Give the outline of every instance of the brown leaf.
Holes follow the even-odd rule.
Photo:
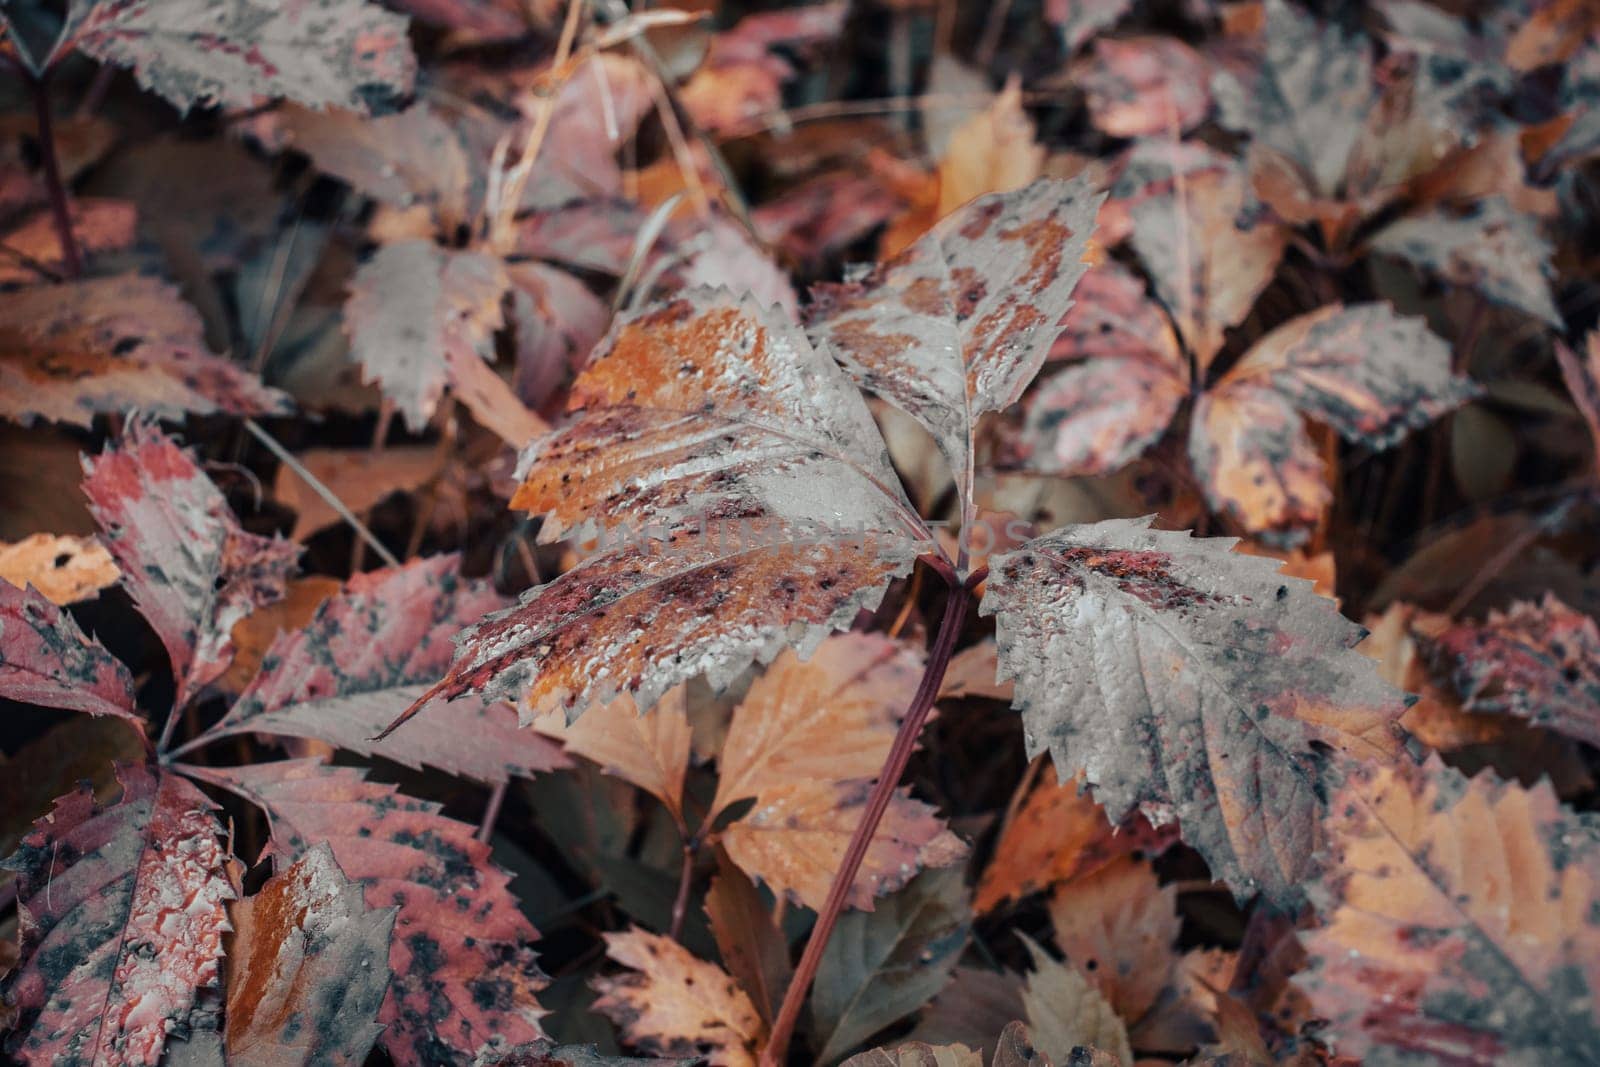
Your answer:
[[[1467,1064],[1583,1062],[1600,1043],[1600,939],[1593,917],[1600,864],[1593,828],[1561,807],[1547,783],[1528,790],[1485,773],[1470,781],[1433,758],[1424,768],[1366,769],[1352,775],[1329,807],[1328,836],[1335,862],[1314,891],[1322,924],[1306,941],[1314,964],[1302,981],[1318,1015],[1328,1020],[1337,1052],[1362,1058],[1429,1057]]]
[[[360,1065],[383,1029],[375,1020],[389,984],[388,956],[395,908],[368,910],[360,885],[345,878],[327,845],[320,845],[270,879],[255,895],[238,902],[229,910],[234,932],[229,945],[225,1038],[229,1067],[274,1067],[296,1063]]]
[[[300,553],[296,545],[247,533],[239,525],[221,493],[203,473],[190,454],[156,429],[136,421],[130,425],[120,445],[86,460],[83,490],[109,549],[122,571],[121,583],[167,649],[177,687],[177,708],[223,674],[232,660],[232,625],[259,607],[283,596],[288,575]]]
[[[712,879],[705,898],[705,910],[723,963],[747,993],[764,1022],[770,1024],[792,975],[787,941],[757,888],[722,852],[718,853],[718,872]]]
[[[100,591],[116,583],[120,574],[108,551],[93,538],[39,533],[13,544],[0,543],[0,578],[20,589],[30,585],[48,600],[60,607],[94,598]]]
[[[1033,969],[1025,981],[1022,996],[1030,1035],[1039,1051],[1054,1062],[1068,1064],[1080,1062],[1076,1051],[1087,1047],[1113,1057],[1111,1063],[1130,1067],[1134,1062],[1125,1025],[1097,989],[1075,969],[1055,960],[1024,934],[1019,934],[1032,959]]]
[[[842,1067],[984,1067],[983,1055],[979,1052],[958,1044],[935,1047],[923,1042],[910,1042],[891,1049],[874,1049],[854,1055],[844,1062]]]
[[[684,686],[671,689],[653,708],[643,714],[631,698],[621,697],[605,705],[591,707],[586,714],[569,724],[560,710],[552,711],[536,720],[536,730],[561,741],[565,749],[599,765],[603,771],[616,776],[654,796],[664,804],[680,827],[684,826],[683,791],[691,754],[691,729],[685,710]]]
[[[1133,815],[1120,828],[1111,822],[1099,804],[1082,786],[1081,778],[1061,782],[1048,772],[1041,774],[1014,816],[1005,824],[992,857],[979,882],[973,908],[979,915],[1060,882],[1088,875],[1134,851],[1159,852],[1175,838],[1171,828],[1156,830],[1141,816]]]
[[[1176,816],[1184,838],[1205,856],[1213,874],[1245,899],[1259,890],[1275,901],[1293,902],[1312,865],[1322,817],[1327,750],[1387,761],[1399,755],[1400,694],[1379,679],[1371,661],[1351,649],[1362,634],[1302,580],[1279,576],[1275,562],[1229,553],[1229,539],[1202,540],[1149,528],[1147,518],[1066,528],[994,559],[981,610],[996,615],[1002,672],[1014,678],[1030,756],[1047,749],[1063,777],[1081,770],[1110,815],[1119,819],[1136,806],[1162,823]]]
[[[1034,124],[1022,108],[1020,79],[1013,77],[986,110],[972,117],[952,131],[938,167],[939,193],[934,220],[940,219],[980,196],[1018,191],[1040,177],[1046,150],[1036,142]]]
[[[63,276],[64,262],[59,235],[53,213],[41,210],[0,238],[0,285],[33,284]],[[132,244],[135,236],[136,209],[132,203],[113,199],[74,197],[69,206],[72,231],[81,253],[121,250]]]
[[[701,1056],[714,1067],[754,1067],[757,1051],[767,1029],[747,996],[727,974],[713,964],[697,959],[671,939],[635,928],[605,935],[608,957],[630,969],[627,973],[594,979],[593,986],[601,994],[594,1007],[618,1024],[627,1043],[651,1054],[671,1056]]]
[[[0,416],[28,422],[38,417],[88,427],[95,413],[140,411],[159,418],[180,419],[188,412],[251,415],[287,412],[287,399],[226,359],[208,352],[199,315],[166,283],[138,275],[121,275],[38,287],[0,295]]]
[[[124,793],[114,804],[100,806],[88,784],[60,799],[6,865],[17,873],[23,962],[5,981],[5,999],[20,1011],[15,1052],[24,1064],[90,1062],[122,1067],[159,1064],[169,1030],[185,1025],[199,989],[217,983],[227,921],[224,903],[235,895],[224,873],[226,858],[212,804],[190,783],[167,773],[133,765],[119,771]]]
[[[1161,887],[1148,862],[1122,857],[1094,872],[1060,884],[1050,899],[1049,911],[1056,944],[1066,957],[1100,992],[1113,1009],[1130,1027],[1144,1018],[1171,983],[1179,960],[1175,948],[1180,930],[1175,887]]]
[[[448,455],[436,446],[388,446],[381,450],[312,449],[296,454],[301,464],[354,513],[362,516],[393,493],[414,491],[441,475]],[[275,500],[296,512],[296,521],[289,537],[301,542],[322,528],[343,521],[337,512],[292,469],[283,464],[278,470],[272,493]]]

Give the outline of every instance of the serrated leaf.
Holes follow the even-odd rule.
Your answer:
[[[85,460],[83,490],[106,544],[122,572],[121,583],[166,648],[177,685],[176,706],[180,707],[225,671],[232,659],[232,626],[257,607],[283,597],[286,582],[301,550],[287,541],[250,535],[240,527],[219,490],[202,472],[189,453],[155,428],[135,421],[117,446]]]
[[[71,614],[54,604],[32,588],[22,589],[0,580],[0,697],[20,702],[121,718],[143,733],[144,721],[136,708],[133,680],[126,667],[98,641],[82,632]]]
[[[494,356],[492,337],[502,324],[501,299],[511,284],[502,260],[482,252],[445,250],[429,240],[408,240],[385,246],[355,272],[345,308],[345,327],[351,343],[351,357],[362,366],[365,379],[376,383],[401,412],[412,431],[424,430],[448,381]]]
[[[1490,302],[1524,312],[1560,331],[1564,322],[1551,293],[1553,245],[1539,232],[1537,220],[1516,211],[1500,196],[1485,198],[1462,214],[1443,207],[1401,219],[1378,232],[1371,240],[1372,251],[1399,258],[1454,285],[1477,291]]]
[[[0,294],[0,416],[28,423],[37,418],[87,427],[95,414],[140,411],[159,418],[182,419],[187,413],[280,414],[289,411],[288,399],[227,359],[208,352],[201,317],[165,282],[137,275],[120,275],[37,287]]]
[[[1025,980],[1022,997],[1030,1034],[1039,1051],[1052,1061],[1070,1064],[1079,1062],[1078,1049],[1095,1049],[1115,1057],[1115,1062],[1126,1066],[1134,1063],[1126,1027],[1111,1006],[1090,981],[1074,968],[1058,962],[1024,934],[1019,934],[1032,959],[1033,969]]]
[[[572,389],[573,421],[525,451],[514,507],[545,515],[541,538],[597,532],[596,555],[461,636],[456,662],[437,692],[449,698],[467,691],[522,696],[533,708],[564,707],[571,718],[591,703],[629,693],[646,709],[673,685],[703,673],[720,688],[756,659],[767,663],[790,643],[809,653],[829,630],[847,626],[932,540],[900,489],[864,402],[837,367],[811,348],[800,331],[773,312],[719,293],[698,291],[621,320]]]
[[[389,984],[388,956],[396,909],[367,909],[360,885],[345,878],[327,845],[319,845],[270,879],[255,895],[237,902],[230,911],[234,932],[229,947],[225,1040],[229,1067],[272,1067],[289,1062],[360,1065],[383,1029],[375,1020]]]
[[[234,792],[267,813],[272,835],[267,849],[276,867],[287,866],[324,841],[348,877],[363,884],[369,908],[398,907],[389,957],[393,978],[378,1019],[386,1028],[379,1042],[396,1063],[417,1067],[470,1063],[492,1036],[512,1045],[541,1037],[536,992],[545,984],[528,943],[537,935],[508,890],[508,876],[490,862],[488,846],[474,839],[473,827],[439,815],[439,805],[406,797],[392,787],[367,782],[359,770],[329,767],[312,758],[235,768],[185,767],[186,773]]]
[[[958,870],[925,871],[899,892],[883,899],[872,912],[855,911],[842,914],[823,954],[811,1000],[812,1033],[818,1061],[834,1062],[868,1037],[922,1006],[945,984],[967,941],[969,916],[968,899]]]
[[[698,959],[671,939],[636,928],[605,935],[608,957],[629,968],[630,973],[594,979],[593,986],[601,994],[593,1008],[617,1022],[627,1043],[650,1053],[671,1056],[701,1056],[714,1067],[754,1067],[757,1050],[767,1030],[760,1016],[738,984],[716,965]]]
[[[425,719],[378,743],[371,740],[447,669],[452,650],[450,638],[460,627],[505,603],[486,583],[461,578],[455,555],[444,555],[353,576],[339,593],[323,603],[307,626],[277,638],[262,659],[262,667],[225,717],[203,736],[206,741],[243,733],[279,734],[322,741],[365,755],[376,755],[412,767],[426,765],[491,784],[550,770],[565,764],[554,744],[518,727],[517,713],[503,702],[468,699],[433,708]]]
[[[813,336],[830,347],[859,384],[911,414],[928,429],[958,475],[958,486],[969,505],[974,433],[979,415],[1012,405],[1039,369],[1071,303],[1071,291],[1088,267],[1083,261],[1102,196],[1094,195],[1087,181],[1040,180],[1016,192],[982,197],[953,214],[905,251],[858,283],[823,288],[810,311]]]
[[[565,749],[599,765],[604,772],[615,775],[662,801],[680,827],[684,824],[683,793],[691,755],[691,727],[685,711],[683,686],[670,691],[645,714],[626,696],[599,707],[591,707],[586,714],[569,724],[558,711],[539,719],[536,729],[561,741]],[[404,729],[394,736],[404,736]]]
[[[72,0],[52,61],[73,47],[100,61],[132,69],[143,87],[160,94],[182,112],[197,106],[248,107],[263,97],[286,97],[314,108],[344,107],[362,111],[410,93],[416,63],[406,36],[406,20],[364,0],[310,0],[288,4],[262,0]]]
[[[844,1062],[842,1067],[985,1067],[981,1053],[962,1045],[956,1044],[936,1047],[923,1042],[909,1042],[892,1049],[874,1049],[854,1055]]]
[[[1260,890],[1272,901],[1293,902],[1311,867],[1322,815],[1326,748],[1367,757],[1392,758],[1398,753],[1401,695],[1379,679],[1372,661],[1351,649],[1362,633],[1304,581],[1279,576],[1276,562],[1230,553],[1231,539],[1200,540],[1150,528],[1148,519],[1114,520],[1057,531],[994,559],[981,611],[996,616],[1002,672],[1014,678],[1030,756],[1047,749],[1063,777],[1080,770],[1113,819],[1139,806],[1161,821],[1175,816],[1185,840],[1202,852],[1215,876],[1243,899]]]
[[[1147,1016],[1171,981],[1179,961],[1176,946],[1180,930],[1176,887],[1161,886],[1149,863],[1123,857],[1090,874],[1059,885],[1050,899],[1049,912],[1056,945],[1067,959],[1098,990],[1119,1017],[1132,1025]]]
[[[6,1001],[21,1011],[12,1050],[24,1064],[77,1062],[148,1067],[159,1062],[170,1029],[184,1025],[199,989],[217,982],[227,922],[225,902],[233,897],[213,805],[191,784],[175,776],[136,765],[119,771],[124,793],[113,805],[99,805],[88,785],[62,798],[4,866],[17,873],[22,935],[22,963],[5,982]]]
[[[1600,1047],[1600,930],[1595,921],[1595,899],[1600,880],[1600,847],[1592,827],[1561,807],[1547,782],[1528,790],[1484,773],[1471,781],[1433,758],[1422,768],[1367,769],[1353,774],[1331,803],[1327,834],[1334,864],[1313,891],[1322,924],[1306,938],[1313,966],[1300,980],[1317,1015],[1328,1020],[1336,1051],[1375,1065],[1429,1060],[1471,1064],[1582,1064]]]
[[[1593,619],[1566,606],[1549,592],[1540,603],[1518,602],[1503,612],[1493,611],[1481,622],[1459,622],[1422,642],[1426,654],[1439,674],[1450,679],[1467,712],[1514,715],[1533,724],[1600,747],[1600,630]]]

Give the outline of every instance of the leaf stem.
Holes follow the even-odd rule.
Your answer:
[[[970,589],[962,583],[952,583],[940,627],[921,681],[874,786],[861,819],[854,832],[785,995],[770,1036],[760,1058],[760,1067],[779,1067],[784,1062],[789,1041],[826,946],[875,833],[914,750],[922,728],[940,690],[971,599]]]
[[[30,88],[34,100],[40,156],[52,213],[61,249],[65,274],[68,279],[76,279],[82,274],[82,257],[73,231],[66,188],[59,164],[54,134],[48,81],[45,76],[29,78]]]

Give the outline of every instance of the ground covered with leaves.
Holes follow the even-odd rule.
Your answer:
[[[825,0],[819,3],[575,0],[15,0],[0,6],[0,855],[0,1054],[24,1065],[820,1065],[935,1067],[1600,1063],[1600,285],[1600,6],[1591,1]]]

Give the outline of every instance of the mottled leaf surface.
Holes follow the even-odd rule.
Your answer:
[[[1311,868],[1324,801],[1325,747],[1365,757],[1392,758],[1399,748],[1395,723],[1404,707],[1399,694],[1380,680],[1371,661],[1351,649],[1362,633],[1303,580],[1279,576],[1276,562],[1230,553],[1231,539],[1200,540],[1150,528],[1148,518],[1071,527],[1037,539],[994,560],[981,611],[996,616],[1002,674],[1014,678],[1029,755],[1048,750],[1063,777],[1080,771],[1114,819],[1140,806],[1159,823],[1175,816],[1185,839],[1205,856],[1213,874],[1244,898],[1259,890],[1275,901],[1292,901]]]
[[[290,410],[286,395],[267,387],[229,360],[207,351],[200,315],[180,298],[176,289],[157,279],[131,274],[34,287],[0,294],[0,416],[28,422],[36,418],[88,427],[95,414],[141,412],[161,418],[182,419],[187,413],[280,414]]]
[[[376,383],[396,406],[414,432],[424,429],[453,373],[451,361],[482,362],[493,358],[493,336],[502,324],[501,299],[511,284],[502,260],[481,252],[444,250],[429,240],[406,240],[382,248],[355,273],[345,308],[345,326],[351,342],[351,357],[360,364],[367,379]]]
[[[902,890],[881,901],[873,912],[850,912],[842,915],[822,957],[811,1001],[812,1028],[821,1061],[841,1057],[872,1034],[916,1010],[945,984],[968,939],[968,897],[958,870],[925,871]]]
[[[1083,260],[1101,200],[1085,181],[1040,180],[1016,192],[984,196],[951,215],[906,250],[858,283],[821,289],[809,313],[814,337],[828,344],[857,382],[914,416],[931,432],[956,473],[970,470],[977,417],[1012,405],[1041,367],[1070,303],[1073,289],[1088,267]],[[963,493],[970,496],[965,474],[957,474]]]
[[[20,589],[31,585],[50,602],[62,607],[92,599],[102,590],[116,583],[120,573],[104,546],[92,537],[38,533],[14,543],[0,542],[0,578]]]
[[[4,866],[17,873],[23,960],[5,984],[6,1001],[21,1012],[11,1050],[25,1064],[156,1065],[172,1028],[184,1025],[199,989],[217,982],[227,922],[225,904],[234,894],[223,868],[227,859],[211,804],[193,785],[178,777],[139,766],[121,770],[122,796],[115,803],[100,805],[89,785],[60,799]]]
[[[73,47],[102,62],[132,69],[142,86],[164,97],[182,112],[197,106],[248,107],[263,97],[286,97],[313,108],[341,107],[364,110],[406,95],[412,87],[416,63],[406,36],[407,20],[364,0],[72,0],[56,54]]]
[[[593,1007],[617,1023],[627,1044],[647,1052],[667,1056],[702,1056],[712,1067],[753,1067],[767,1028],[746,994],[731,977],[714,964],[698,959],[672,939],[635,928],[605,935],[608,957],[630,969],[622,974],[598,978],[593,983],[600,996]]]
[[[166,648],[177,685],[176,705],[180,706],[223,673],[232,659],[232,626],[256,608],[283,596],[288,575],[299,555],[299,548],[287,541],[248,534],[239,525],[221,493],[196,464],[192,455],[154,427],[134,422],[119,445],[85,461],[83,489],[106,544],[122,572],[121,583]]]
[[[390,786],[368,783],[357,769],[329,767],[314,759],[232,768],[184,768],[191,775],[222,786],[263,809],[273,832],[268,852],[281,870],[324,841],[347,876],[362,883],[370,909],[398,908],[388,962],[394,977],[377,1020],[386,1027],[380,1044],[397,1063],[419,1067],[471,1063],[479,1048],[493,1036],[513,1044],[542,1037],[536,993],[545,984],[529,943],[536,934],[508,889],[508,876],[490,861],[488,846],[475,840],[472,827],[440,815],[438,804],[405,797]]]
[[[30,587],[22,589],[0,580],[0,697],[25,703],[123,718],[142,731],[145,723],[136,709],[133,680],[126,667],[95,639],[83,633],[71,614],[54,604]]]
[[[255,895],[237,902],[229,912],[234,932],[229,947],[225,1040],[228,1064],[243,1067],[275,1067],[293,1057],[306,1064],[361,1065],[383,1028],[375,1021],[389,984],[388,957],[395,909],[368,909],[361,885],[346,878],[327,845],[319,845],[267,881]]]
[[[553,743],[519,728],[517,713],[503,702],[473,698],[442,704],[379,743],[371,740],[445,672],[452,654],[451,637],[464,626],[505,603],[486,583],[460,577],[457,556],[445,555],[354,576],[336,596],[323,603],[306,627],[278,637],[264,655],[261,670],[207,739],[250,732],[293,736],[323,741],[366,755],[376,755],[413,767],[425,765],[491,784],[552,769],[564,763]]]
[[[1331,802],[1327,839],[1334,864],[1313,892],[1323,922],[1306,939],[1313,966],[1301,982],[1317,1015],[1328,1020],[1335,1050],[1369,1063],[1444,1062],[1467,1064],[1578,1064],[1590,1061],[1600,1041],[1600,925],[1595,902],[1600,883],[1600,848],[1593,827],[1563,808],[1546,782],[1527,790],[1485,772],[1471,780],[1433,758],[1422,768],[1369,769],[1353,775]]]
[[[575,568],[462,635],[456,662],[438,691],[447,697],[470,691],[523,696],[534,709],[563,704],[570,714],[628,692],[646,709],[675,684],[703,673],[720,688],[755,658],[767,663],[790,643],[809,653],[829,630],[847,626],[929,542],[927,530],[906,501],[864,402],[846,377],[778,313],[718,292],[696,291],[618,322],[573,388],[571,422],[528,448],[522,458],[523,481],[512,506],[545,515],[541,537],[595,534],[595,552]]]
[[[1371,247],[1376,252],[1401,259],[1451,284],[1477,291],[1489,301],[1524,312],[1559,330],[1564,323],[1551,291],[1553,245],[1540,233],[1537,220],[1515,210],[1500,196],[1482,200],[1462,214],[1443,207],[1404,218],[1381,230],[1372,240]]]
[[[1539,603],[1519,602],[1502,612],[1491,612],[1484,620],[1457,622],[1436,637],[1424,641],[1425,653],[1442,676],[1449,678],[1468,712],[1515,715],[1536,725],[1600,747],[1600,631],[1592,617],[1571,609],[1550,593]]]

